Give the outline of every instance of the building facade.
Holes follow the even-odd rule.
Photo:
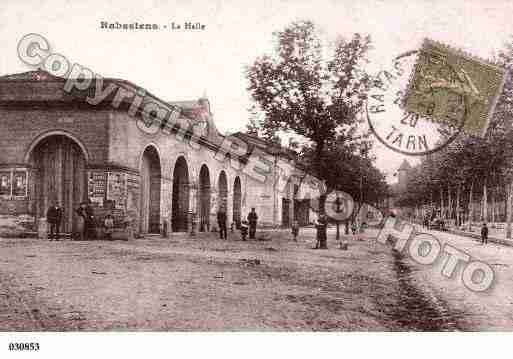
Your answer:
[[[54,201],[64,207],[63,231],[71,233],[76,229],[77,219],[74,211],[82,201],[90,201],[97,212],[111,211],[118,221],[129,221],[138,233],[161,233],[164,227],[170,232],[187,232],[194,226],[197,231],[215,231],[217,210],[227,211],[229,221],[237,223],[254,207],[259,215],[261,225],[275,226],[288,225],[292,217],[302,216],[304,222],[309,220],[311,210],[302,201],[294,200],[298,192],[308,193],[309,197],[318,195],[312,186],[301,191],[299,187],[306,188],[303,181],[296,181],[302,176],[292,156],[285,151],[269,147],[260,139],[242,134],[223,136],[216,129],[208,99],[182,102],[167,102],[177,113],[174,127],[147,125],[147,117],[139,111],[133,111],[133,103],[124,102],[114,94],[105,97],[102,102],[88,100],[85,96],[65,90],[66,79],[55,78],[42,70],[0,77],[0,235],[8,236],[36,230],[38,221],[45,216],[46,210]],[[124,80],[104,79],[103,86],[119,86],[163,102],[134,84]],[[85,90],[90,95],[91,87]]]

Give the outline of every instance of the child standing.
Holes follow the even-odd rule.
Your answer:
[[[247,221],[243,220],[241,223],[240,227],[241,235],[243,241],[247,241],[246,240],[248,233],[248,225]]]

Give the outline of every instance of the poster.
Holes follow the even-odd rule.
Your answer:
[[[27,172],[25,171],[14,171],[13,174],[13,196],[18,197],[23,197],[27,196]]]
[[[122,173],[114,172],[108,172],[108,176],[107,183],[108,181],[107,190],[107,200],[112,200],[115,204],[115,208],[120,209],[124,209],[126,206],[126,195],[127,191],[126,182],[126,174]]]
[[[106,183],[107,177],[105,171],[92,171],[89,173],[88,188],[89,198],[99,198],[104,199],[106,192]]]
[[[11,194],[11,172],[9,171],[1,171],[0,174],[0,196],[10,196]]]

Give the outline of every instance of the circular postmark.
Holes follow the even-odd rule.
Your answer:
[[[421,50],[415,50],[403,54],[395,58],[390,69],[381,71],[373,78],[372,86],[368,96],[365,111],[370,129],[379,141],[390,149],[405,155],[422,156],[438,151],[456,139],[463,129],[467,115],[466,94],[464,90],[470,88],[465,79],[457,70],[455,65],[446,57],[442,54]]]

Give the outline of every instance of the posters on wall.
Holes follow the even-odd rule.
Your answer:
[[[103,206],[106,193],[106,188],[107,176],[104,171],[90,171],[88,179],[88,196],[91,201],[101,207]]]
[[[116,209],[125,209],[127,200],[127,176],[125,173],[113,172],[108,172],[107,177],[107,194],[106,198],[110,201],[114,201],[114,205]]]
[[[132,208],[136,209],[138,196],[139,184],[138,176],[128,174],[120,172],[90,171],[88,175],[88,193],[89,199],[100,207],[104,207],[108,206],[111,209],[124,210]]]

